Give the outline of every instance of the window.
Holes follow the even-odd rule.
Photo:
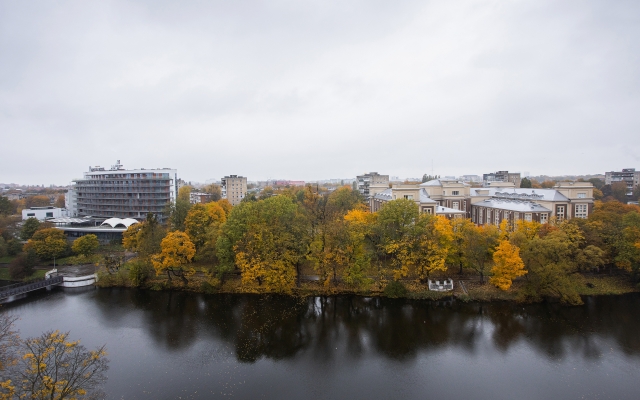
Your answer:
[[[514,220],[519,220],[520,218],[520,213],[518,212],[514,212]]]
[[[461,209],[459,207],[459,203],[458,201],[454,201],[452,204],[452,208],[457,210]]]
[[[545,213],[541,213],[540,216],[540,223],[543,224],[547,223],[548,221],[548,215]]]
[[[447,195],[446,194],[446,192],[444,189],[443,191],[443,196]]]
[[[577,196],[577,198],[586,198],[586,193],[578,193]]]
[[[481,225],[483,224],[483,214],[482,210],[479,210],[478,217],[478,224]]]
[[[53,218],[53,212],[46,212],[46,218]]]
[[[588,205],[586,204],[576,204],[575,207],[575,217],[578,218],[587,218],[588,210]]]
[[[525,221],[530,222],[532,221],[532,214],[530,213],[525,213],[524,218]]]
[[[27,213],[27,217],[35,217],[35,213]]]
[[[454,217],[454,219],[457,219],[463,217],[459,214],[455,214]]]
[[[475,220],[476,216],[476,209],[474,208],[472,208],[472,220]]]
[[[432,214],[432,209],[430,208],[424,207],[423,210],[423,212],[425,212],[429,214]]]
[[[452,195],[456,196],[459,195],[459,191],[452,191]]]
[[[494,221],[495,219],[495,224],[496,226],[500,225],[499,211],[497,209],[495,212],[495,216]]]
[[[491,210],[488,209],[487,211],[486,220],[489,225],[491,222]]]
[[[413,200],[413,195],[404,195],[404,199],[411,200]]]
[[[565,206],[556,206],[556,217],[560,220],[564,219],[565,215]]]

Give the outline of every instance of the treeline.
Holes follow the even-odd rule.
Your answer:
[[[169,280],[176,276],[185,283],[196,271],[193,262],[207,267],[207,285],[217,288],[233,273],[239,274],[243,291],[288,293],[298,285],[303,274],[317,274],[325,288],[342,286],[364,291],[393,287],[392,282],[411,281],[425,283],[430,277],[472,272],[502,290],[510,290],[513,280],[525,276],[518,290],[523,301],[535,301],[548,297],[558,298],[567,303],[580,303],[580,297],[570,281],[573,274],[613,267],[626,271],[635,279],[640,265],[640,207],[613,202],[598,203],[589,219],[578,219],[541,225],[534,222],[520,222],[515,226],[477,226],[466,219],[452,219],[419,213],[416,204],[409,200],[388,201],[378,213],[369,213],[359,193],[345,186],[330,193],[319,193],[309,188],[282,190],[276,195],[260,199],[251,198],[234,207],[225,200],[190,207],[184,204],[185,199],[179,199],[166,226],[159,224],[152,215],[145,222],[131,226],[124,235],[123,246],[139,254],[135,281],[143,281],[154,270],[157,275],[166,274]]]

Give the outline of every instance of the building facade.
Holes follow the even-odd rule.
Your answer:
[[[483,174],[483,186],[489,186],[491,182],[510,182],[514,184],[516,188],[519,188],[521,184],[521,173],[510,173],[507,171],[498,171],[493,173]]]
[[[126,170],[119,161],[109,169],[101,167],[89,167],[89,171],[84,173],[83,179],[76,180],[73,189],[75,196],[69,195],[70,202],[75,197],[75,205],[76,215],[81,217],[88,216],[112,218],[110,217],[144,219],[148,213],[155,214],[159,221],[163,221],[166,217],[166,209],[168,205],[175,202],[177,190],[177,171],[169,168]]]
[[[247,191],[247,178],[242,176],[234,175],[230,175],[222,178],[221,181],[222,198],[225,198],[234,206],[238,204],[246,197]]]
[[[627,196],[631,196],[633,194],[633,190],[640,184],[640,171],[636,171],[635,168],[626,168],[619,172],[613,172],[615,171],[605,173],[605,184],[610,185],[617,182],[622,182],[626,183],[627,187]]]
[[[50,206],[45,207],[34,207],[27,209],[22,209],[22,220],[25,220],[29,218],[35,218],[41,221],[51,218],[58,218],[63,216],[67,216],[67,210]]]
[[[366,173],[356,178],[358,190],[359,190],[361,194],[367,198],[375,194],[370,192],[370,186],[376,186],[380,189],[384,188],[386,190],[389,186],[389,175],[381,175],[376,172],[369,172],[371,173]]]
[[[386,202],[399,199],[406,199],[415,201],[420,211],[455,218],[463,217],[469,218],[477,225],[493,224],[498,225],[504,220],[513,223],[519,220],[546,223],[552,218],[559,220],[575,218],[587,218],[593,211],[594,202],[593,195],[593,185],[589,182],[559,182],[551,189],[538,189],[516,188],[513,182],[492,182],[491,187],[484,188],[472,188],[466,183],[454,180],[437,179],[418,185],[394,185],[390,188],[374,194],[369,200],[370,210],[374,212],[379,211]]]
[[[212,196],[214,196],[210,193],[198,192],[191,192],[190,195],[190,203],[193,204],[202,204],[207,203],[212,201]]]

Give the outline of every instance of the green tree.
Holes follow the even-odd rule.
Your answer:
[[[521,181],[520,188],[532,188],[532,183],[530,179],[526,177],[523,177]]]
[[[182,198],[178,198],[175,203],[170,204],[169,209],[169,221],[172,229],[175,230],[185,231],[185,221],[188,214],[192,206],[189,200],[185,200]],[[185,187],[181,188],[184,189]]]
[[[248,290],[275,292],[288,292],[295,285],[300,265],[307,251],[306,235],[304,233],[306,226],[297,204],[288,196],[276,196],[262,201],[242,203],[234,207],[218,239],[218,253],[221,263],[220,271],[226,272],[236,265],[241,272],[242,284]]]
[[[55,228],[47,228],[45,229],[37,230],[25,246],[25,251],[28,251],[31,247],[39,257],[45,260],[49,260],[63,256],[67,253],[69,246],[64,232]]]
[[[463,243],[464,265],[468,268],[474,270],[480,277],[482,284],[484,281],[484,277],[493,259],[493,253],[498,242],[500,231],[493,225],[487,225],[483,226],[478,226],[468,227],[463,233],[464,240]]]
[[[4,216],[12,215],[14,211],[13,208],[14,208],[12,204],[7,197],[1,196],[0,197],[0,215],[6,215]]]
[[[91,255],[99,248],[100,244],[96,235],[92,234],[88,234],[81,237],[75,240],[72,245],[72,249],[74,253],[87,257]]]
[[[591,178],[587,181],[591,183],[592,183],[595,188],[599,190],[601,190],[605,183],[602,179],[596,178]]]
[[[40,227],[41,223],[35,217],[29,217],[24,223],[21,230],[20,235],[21,240],[29,240]]]

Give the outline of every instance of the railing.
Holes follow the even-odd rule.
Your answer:
[[[55,276],[48,279],[44,278],[32,281],[15,284],[4,287],[0,290],[0,299],[8,298],[9,297],[26,293],[31,291],[40,289],[44,288],[48,286],[56,285],[62,283],[64,279],[63,276]]]

